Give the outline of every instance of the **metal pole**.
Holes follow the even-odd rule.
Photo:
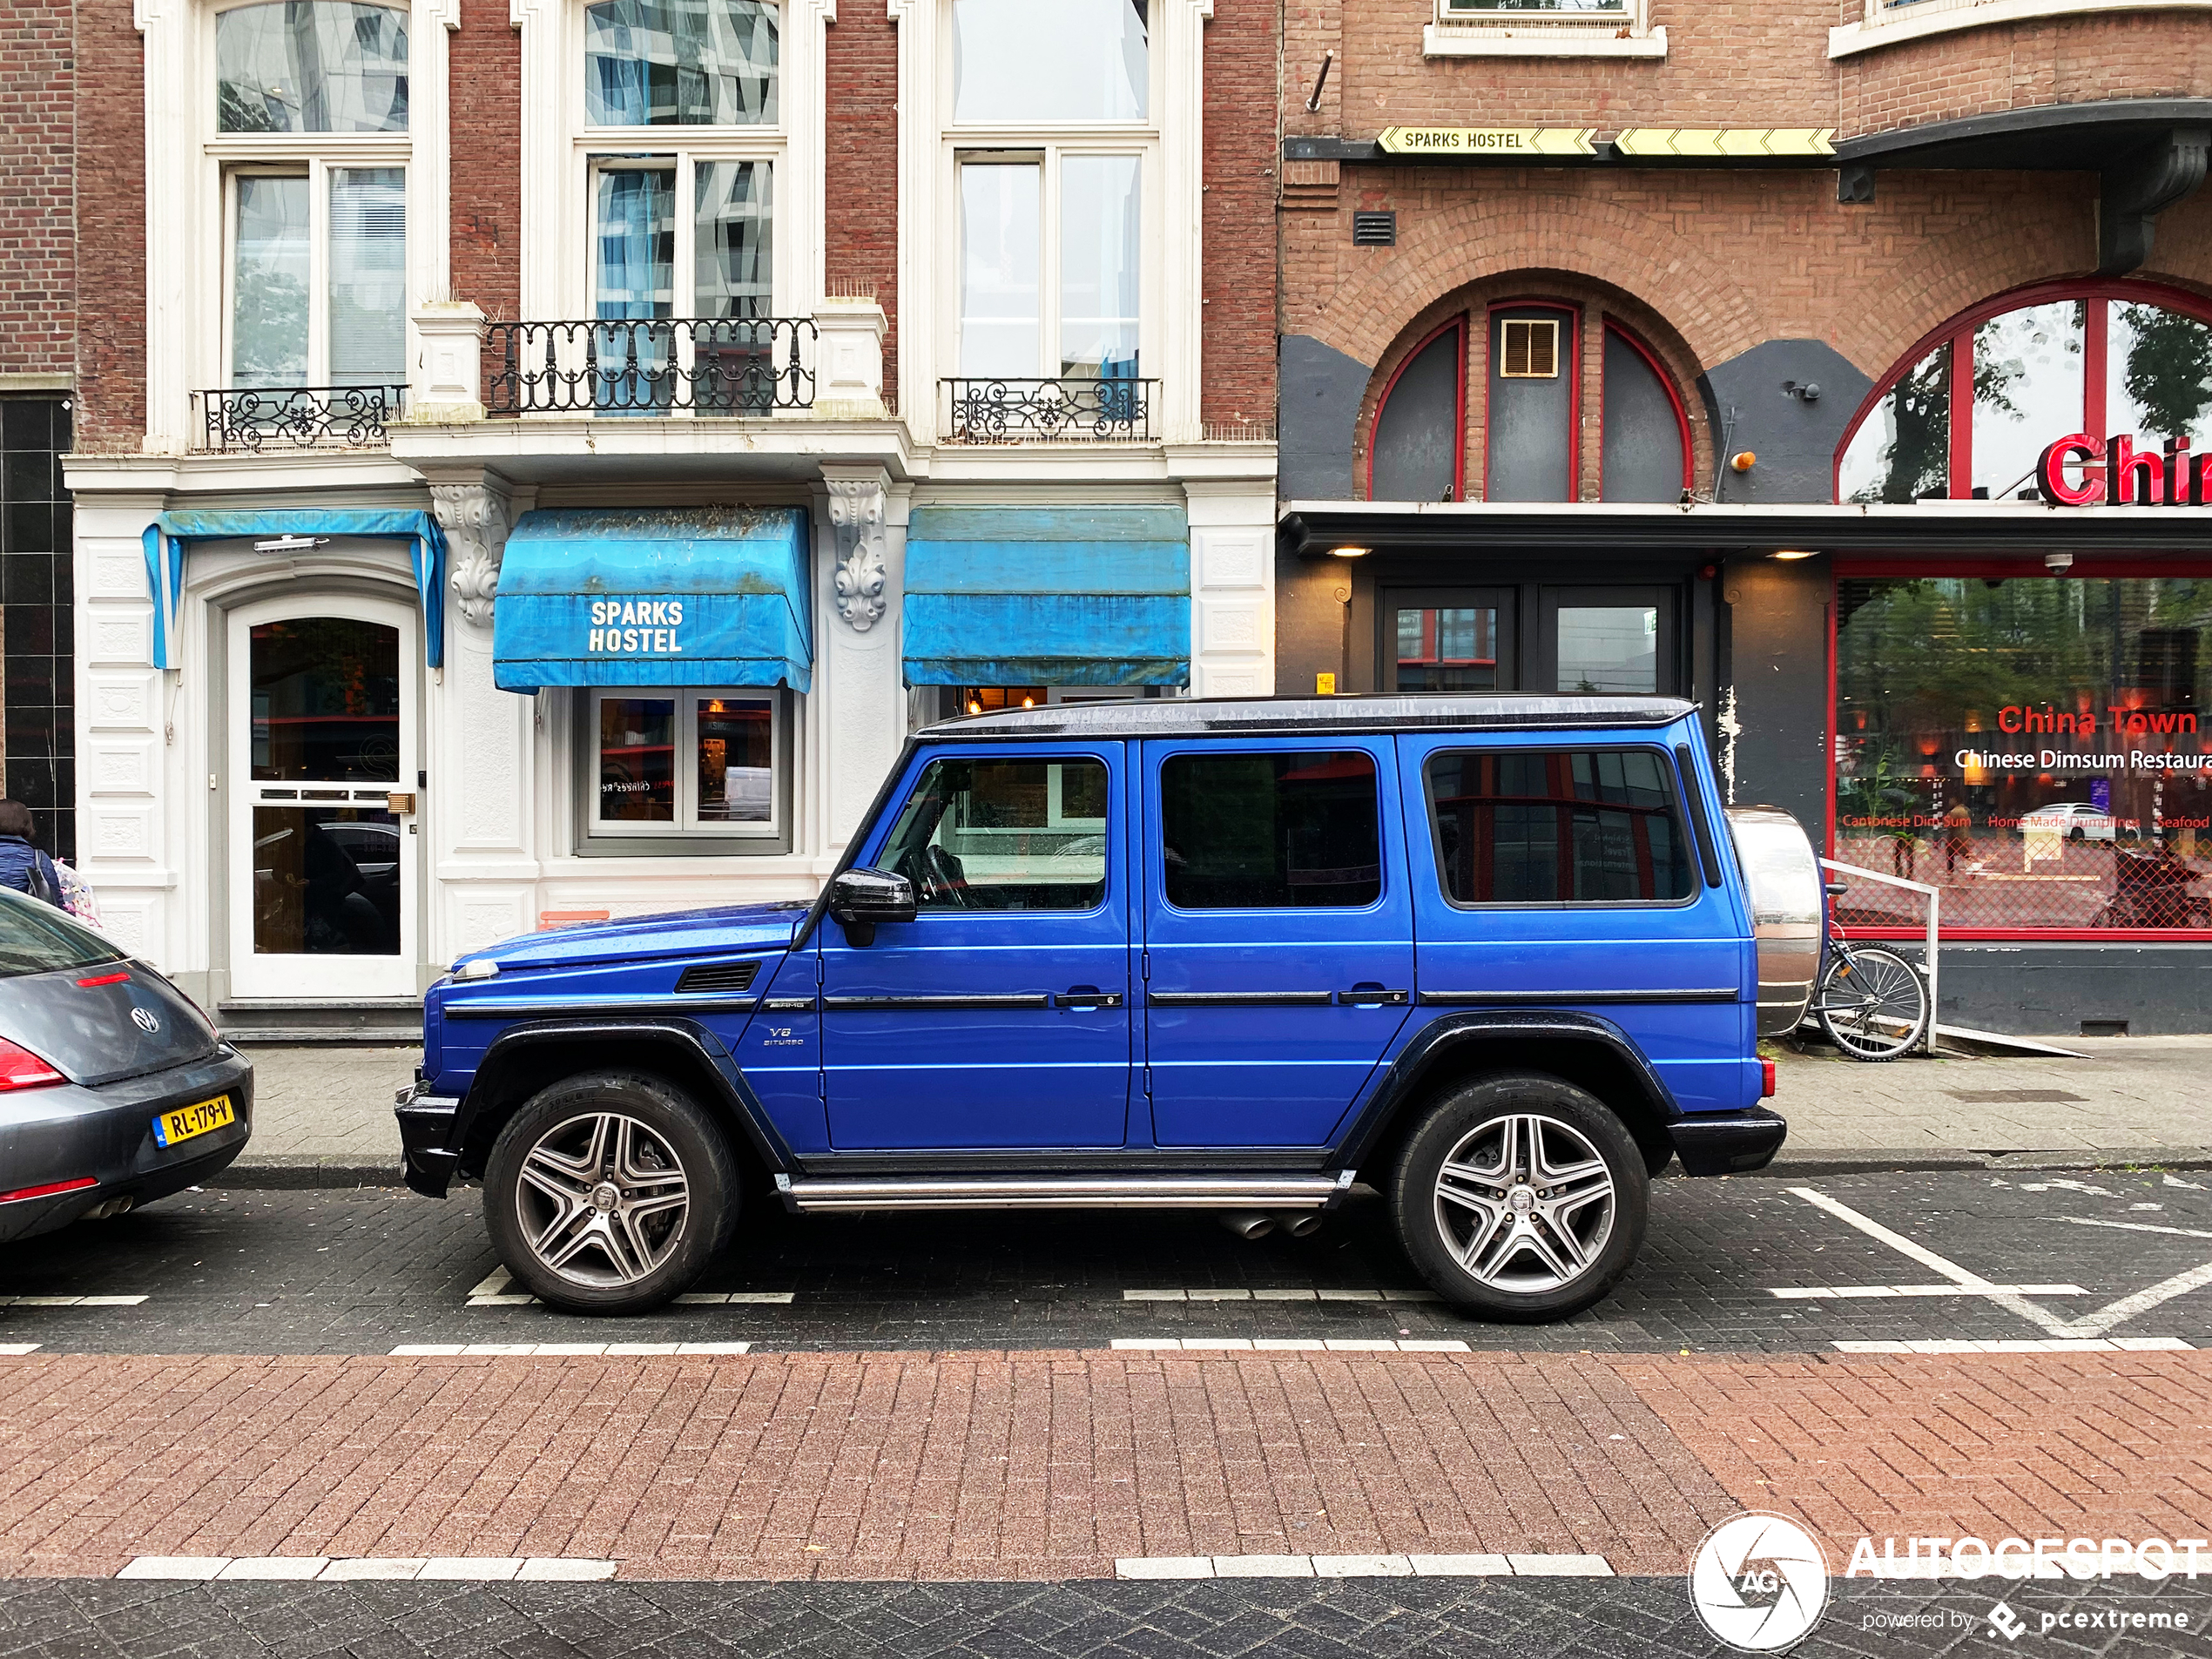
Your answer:
[[[1930,1010],[1923,1042],[1924,1050],[1931,1058],[1935,1055],[1936,1029],[1939,1009],[1939,942],[1940,890],[1932,890],[1928,895],[1928,915],[1925,951],[1926,976]]]

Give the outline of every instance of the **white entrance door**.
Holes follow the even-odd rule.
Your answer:
[[[229,625],[230,909],[232,996],[242,1000],[411,997],[415,992],[417,854],[414,817],[394,812],[391,796],[415,791],[419,651],[412,608],[348,596],[273,601],[233,611]]]

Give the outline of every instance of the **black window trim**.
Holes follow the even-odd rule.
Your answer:
[[[1684,781],[1678,774],[1674,757],[1663,745],[1628,743],[1567,744],[1547,741],[1525,744],[1447,744],[1426,752],[1420,763],[1420,806],[1428,827],[1438,896],[1447,907],[1464,912],[1573,912],[1680,909],[1694,907],[1703,897],[1697,855],[1703,838],[1690,833],[1683,806]],[[1669,806],[1685,847],[1690,879],[1687,895],[1678,900],[1609,900],[1532,902],[1458,900],[1451,896],[1433,802],[1431,772],[1434,761],[1449,754],[1531,752],[1644,753],[1656,755],[1671,792]]]
[[[1346,917],[1378,913],[1391,902],[1393,895],[1381,781],[1382,762],[1379,750],[1333,733],[1316,735],[1308,749],[1301,734],[1291,734],[1293,741],[1287,746],[1261,749],[1204,741],[1165,745],[1147,758],[1148,781],[1152,797],[1160,800],[1162,809],[1146,826],[1146,860],[1154,844],[1163,852],[1162,879],[1157,887],[1158,901],[1163,908],[1179,916],[1272,915],[1292,917],[1325,914]],[[1379,884],[1377,898],[1364,906],[1285,906],[1186,907],[1175,903],[1168,897],[1164,863],[1164,795],[1160,775],[1168,761],[1194,755],[1213,758],[1264,757],[1299,752],[1319,753],[1358,752],[1374,763],[1377,849]]]

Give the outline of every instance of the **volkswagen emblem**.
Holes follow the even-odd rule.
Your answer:
[[[156,1015],[143,1008],[132,1009],[131,1016],[132,1022],[144,1031],[151,1034],[159,1030],[160,1023]]]

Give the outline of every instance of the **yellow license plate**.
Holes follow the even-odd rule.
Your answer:
[[[228,1096],[224,1096],[161,1113],[152,1121],[157,1143],[166,1148],[235,1123],[235,1113]]]

